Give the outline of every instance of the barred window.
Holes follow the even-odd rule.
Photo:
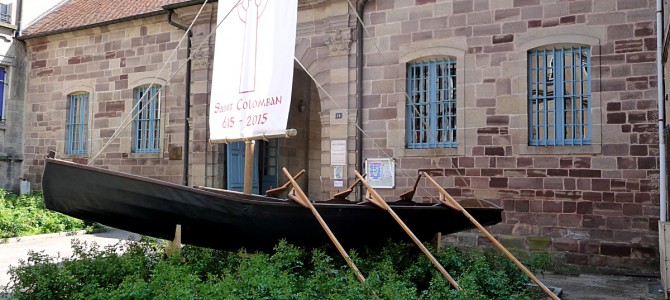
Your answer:
[[[67,96],[67,102],[66,139],[66,154],[75,155],[88,154],[88,120],[89,98],[89,93],[74,93]]]
[[[529,145],[535,146],[590,145],[592,141],[591,128],[592,121],[591,112],[591,64],[590,47],[584,46],[576,46],[572,47],[555,47],[531,50],[528,54],[528,101]]]
[[[407,74],[408,79],[407,90],[409,97],[407,101],[407,148],[414,149],[437,148],[457,148],[456,117],[456,62],[453,58],[423,62],[409,63]]]
[[[134,89],[134,108],[133,113],[134,117],[133,128],[133,153],[158,153],[160,149],[160,86],[142,86]]]

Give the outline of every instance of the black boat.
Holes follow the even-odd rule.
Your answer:
[[[308,247],[330,244],[330,240],[310,211],[294,201],[259,195],[251,195],[230,191],[187,187],[167,182],[51,158],[47,158],[42,183],[45,204],[47,208],[78,218],[153,237],[170,240],[174,239],[176,223],[182,225],[182,243],[220,249],[231,249],[270,250],[282,238],[291,243]],[[358,203],[336,200],[312,203],[343,245],[348,248],[383,245],[387,240],[409,240],[406,234],[388,213],[367,202]],[[441,204],[420,204],[407,201],[400,201],[389,205],[420,240],[429,240],[438,232],[447,234],[475,228],[462,213]],[[486,207],[466,207],[469,213],[483,225],[492,225],[501,221],[502,210],[492,204]]]

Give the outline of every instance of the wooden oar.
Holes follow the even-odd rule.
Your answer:
[[[481,232],[513,262],[520,269],[544,291],[544,293],[552,299],[557,300],[561,300],[553,293],[541,282],[517,259],[473,217],[449,194],[429,175],[424,172],[425,177],[434,185],[443,197],[439,197],[439,201],[450,207],[456,207],[456,210],[462,212]]]
[[[293,188],[296,193],[295,197],[289,193],[289,198],[295,201],[299,204],[311,210],[314,215],[317,219],[320,224],[347,263],[354,272],[356,277],[361,283],[365,283],[365,278],[354,263],[350,258],[345,249],[341,245],[333,233],[305,194],[300,187],[296,182],[293,177],[285,167],[281,169],[288,178],[293,187]],[[378,298],[373,290],[373,295],[377,300]]]
[[[393,210],[379,195],[360,174],[356,171],[354,171],[356,175],[366,187],[372,198],[370,199],[372,203],[381,208],[387,211],[404,230],[421,250],[438,269],[440,272],[455,289],[460,290],[462,289],[458,284],[422,243],[412,232]]]

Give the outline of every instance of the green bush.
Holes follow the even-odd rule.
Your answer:
[[[366,277],[365,285],[360,283],[346,263],[337,253],[324,248],[308,251],[281,241],[272,253],[249,253],[244,250],[233,252],[186,246],[174,256],[165,256],[162,245],[150,240],[143,240],[103,248],[75,241],[72,245],[75,254],[68,258],[50,257],[38,252],[32,252],[27,260],[10,269],[11,281],[7,289],[13,299],[373,299],[373,292],[381,299],[532,299],[538,296],[536,289],[530,288],[528,279],[506,258],[499,254],[477,249],[446,248],[436,256],[462,287],[462,291],[454,290],[430,262],[413,245],[393,243],[380,250],[350,250],[351,257]],[[536,256],[530,264],[536,273],[546,266],[547,258]]]
[[[28,194],[19,196],[0,189],[0,239],[47,233],[52,233],[70,231],[85,229],[89,229],[93,228],[81,220],[70,217],[63,214],[51,211],[45,208],[42,195],[38,193]]]

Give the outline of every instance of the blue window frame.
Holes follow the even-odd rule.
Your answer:
[[[412,149],[439,148],[454,148],[458,146],[457,139],[457,134],[456,67],[456,61],[451,59],[409,63],[407,74],[408,81],[407,118],[406,128],[407,136],[407,148]]]
[[[133,113],[134,117],[133,128],[133,153],[159,153],[160,149],[160,86],[145,86],[134,89],[134,109]]]
[[[3,121],[5,118],[4,114],[5,98],[5,90],[6,84],[5,80],[6,76],[6,68],[4,67],[0,67],[0,121]]]
[[[67,105],[66,138],[66,154],[75,155],[87,154],[88,150],[88,119],[89,97],[89,93],[76,93],[68,95]]]
[[[529,145],[537,146],[590,145],[592,141],[591,90],[591,64],[590,47],[584,46],[576,46],[574,47],[557,47],[530,51],[528,55],[528,113]]]

